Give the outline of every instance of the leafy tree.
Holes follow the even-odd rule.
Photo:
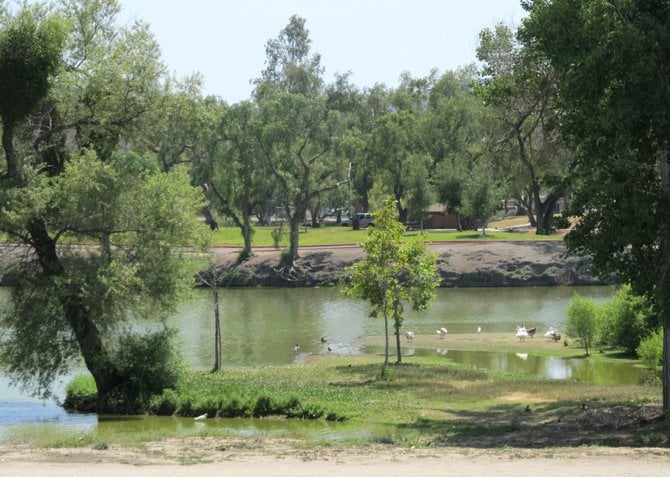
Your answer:
[[[296,15],[290,17],[289,22],[276,39],[269,40],[266,44],[266,68],[262,73],[261,78],[256,81],[257,87],[255,94],[257,98],[273,92],[284,92],[312,96],[321,94],[323,69],[320,55],[316,53],[310,56],[311,42],[309,31],[305,26],[306,20]]]
[[[14,131],[4,150],[8,171],[14,170],[10,142],[15,141],[23,155],[22,168],[0,183],[0,229],[27,252],[16,257],[12,271],[16,281],[10,302],[3,307],[2,322],[8,339],[3,342],[2,359],[15,381],[45,396],[55,378],[81,357],[97,384],[99,409],[129,410],[146,397],[145,388],[136,386],[146,373],[157,370],[170,359],[170,353],[150,353],[130,367],[113,341],[129,314],[159,315],[192,288],[193,276],[183,251],[172,246],[199,243],[201,226],[196,213],[203,206],[200,190],[190,187],[188,174],[181,167],[166,174],[158,173],[154,154],[126,153],[132,143],[141,143],[141,134],[161,78],[162,66],[156,61],[158,51],[145,26],[137,23],[128,29],[113,29],[113,19],[119,7],[114,0],[63,1],[61,14],[73,28],[64,40],[64,68],[54,68],[50,61],[36,62],[32,74],[46,79],[51,90],[29,89],[32,76],[15,80],[14,89],[34,94],[30,118],[12,126],[23,106],[3,119],[3,134]],[[169,331],[135,341],[134,351],[141,353],[153,344],[168,345]],[[50,22],[41,12],[22,10],[9,24]],[[40,35],[26,35],[23,52],[42,54]],[[91,244],[84,254],[68,245],[74,238]],[[0,70],[12,64],[12,57],[0,57]],[[33,20],[24,20],[23,15],[33,15]],[[44,47],[50,51],[59,42]]]
[[[5,153],[7,177],[20,184],[23,164],[21,164],[14,145],[16,128],[30,114],[34,112],[46,96],[49,90],[51,77],[56,73],[61,65],[61,54],[66,35],[66,26],[59,17],[50,15],[40,20],[41,14],[36,7],[23,6],[15,16],[7,16],[7,21],[0,31],[0,118],[2,122],[2,145]]]
[[[481,171],[487,177],[479,182],[473,170],[477,168],[477,164],[488,160],[492,164],[488,150],[495,128],[491,128],[490,111],[483,106],[480,98],[471,93],[477,77],[472,66],[455,72],[448,72],[438,79],[431,91],[429,100],[430,112],[424,123],[423,140],[435,164],[432,179],[438,199],[450,213],[457,214],[460,230],[474,226],[476,217],[467,217],[465,203],[473,206],[478,184],[491,180],[492,170],[485,169]],[[466,201],[466,192],[469,197]]]
[[[257,83],[255,94],[258,104],[258,120],[255,135],[263,162],[268,171],[275,177],[280,188],[282,204],[289,223],[290,247],[284,258],[285,268],[292,272],[293,262],[298,258],[299,230],[309,207],[321,194],[336,189],[348,181],[346,160],[338,152],[336,145],[342,130],[342,116],[338,111],[330,109],[322,87],[320,60],[318,55],[309,56],[309,37],[302,18],[292,16],[288,25],[276,40],[271,40],[266,47],[268,66]]]
[[[599,310],[597,305],[590,299],[584,298],[575,293],[567,311],[566,333],[571,336],[581,339],[587,356],[591,353],[589,351],[598,333],[598,324]]]
[[[397,352],[397,364],[401,364],[400,330],[404,317],[404,303],[409,302],[414,310],[422,310],[427,308],[435,298],[435,288],[440,284],[434,257],[427,254],[425,247],[418,238],[407,241],[403,239],[404,226],[396,220],[395,201],[392,197],[385,201],[383,209],[375,214],[375,226],[368,229],[368,238],[362,245],[366,253],[366,258],[350,267],[350,282],[345,289],[345,293],[368,300],[372,306],[371,317],[383,317],[385,329],[385,356],[383,370],[388,366],[389,354],[389,321],[392,321],[395,333]]]
[[[255,213],[273,196],[272,187],[274,183],[265,169],[261,150],[255,135],[257,124],[257,110],[253,103],[245,101],[229,107],[220,104],[216,107],[219,111],[218,118],[212,126],[206,156],[198,166],[196,173],[203,183],[208,184],[209,195],[215,208],[231,220],[240,230],[245,243],[239,259],[244,260],[252,255],[252,240],[254,229],[252,220]]]
[[[460,208],[461,214],[473,221],[477,228],[481,227],[483,236],[486,237],[486,227],[489,220],[495,212],[498,203],[493,175],[490,167],[482,162],[474,164],[468,175],[464,180],[462,196],[462,204]]]
[[[568,151],[556,126],[560,120],[556,115],[554,104],[555,78],[550,64],[537,55],[531,43],[524,44],[518,41],[510,27],[500,23],[493,29],[484,29],[480,34],[480,43],[477,50],[478,59],[484,63],[483,73],[484,77],[483,83],[478,86],[477,92],[497,114],[502,136],[493,146],[499,155],[509,158],[508,173],[515,183],[521,183],[519,198],[523,201],[523,196],[527,195],[526,207],[531,223],[536,225],[537,234],[550,234],[552,229],[552,219],[557,201],[566,193],[566,173],[573,167],[574,157]]]
[[[431,158],[426,155],[421,156],[414,156],[409,163],[409,169],[406,181],[407,197],[406,202],[409,216],[415,220],[419,221],[420,230],[423,232],[423,222],[427,214],[426,210],[434,201],[434,192],[429,179],[432,162]]]
[[[434,74],[426,78],[413,78],[405,72],[397,89],[388,92],[385,98],[386,104],[385,112],[374,119],[368,138],[369,159],[377,181],[376,188],[385,195],[390,193],[395,197],[399,220],[406,222],[409,212],[406,201],[410,194],[409,185],[414,186],[414,192],[424,195],[424,191],[417,190],[421,185],[410,179],[418,168],[424,167],[427,150],[424,146],[422,133],[427,114],[427,106],[430,88],[434,82]]]
[[[636,350],[636,352],[639,357],[646,366],[652,369],[657,369],[658,365],[662,365],[663,349],[663,334],[661,328],[651,335],[642,340]]]
[[[605,276],[616,272],[623,282],[630,282],[634,293],[649,296],[658,311],[664,331],[663,384],[663,407],[670,412],[670,207],[670,164],[668,160],[668,145],[670,141],[670,60],[670,3],[654,1],[604,2],[599,0],[527,1],[530,14],[521,31],[523,42],[533,44],[537,52],[549,60],[558,77],[562,133],[576,146],[578,154],[575,172],[579,185],[571,202],[572,212],[581,216],[576,229],[567,236],[567,244],[570,252],[592,256],[594,268]]]

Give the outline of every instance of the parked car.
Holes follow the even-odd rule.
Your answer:
[[[373,224],[373,215],[370,213],[356,213],[348,217],[343,219],[341,223],[342,226],[355,226],[355,222],[358,222],[358,227],[363,228]]]

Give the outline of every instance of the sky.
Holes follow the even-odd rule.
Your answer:
[[[180,78],[198,72],[204,77],[203,93],[215,95],[232,104],[250,98],[252,89],[251,80],[258,78],[265,65],[265,43],[276,38],[294,13],[304,18],[310,35],[312,52],[320,53],[327,83],[332,81],[336,73],[351,73],[351,82],[362,89],[380,83],[390,87],[397,87],[401,73],[408,72],[415,77],[426,77],[434,68],[443,73],[475,62],[479,31],[500,22],[517,25],[525,15],[519,0],[120,0],[123,10],[120,21],[142,20],[148,23],[162,50],[163,60],[169,70]]]

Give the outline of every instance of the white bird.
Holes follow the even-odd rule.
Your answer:
[[[205,414],[200,415],[194,418],[194,420],[199,421],[199,420],[203,420],[207,419],[208,416],[206,412]]]
[[[549,341],[559,341],[561,338],[560,332],[555,328],[552,325],[549,330],[545,333],[545,338]]]
[[[412,341],[414,337],[414,333],[410,331],[406,331],[405,334],[407,341]]]
[[[516,335],[520,340],[521,341],[525,341],[525,338],[528,337],[528,332],[524,325],[519,327],[517,327]]]
[[[481,333],[482,329],[481,326],[478,326],[477,331],[477,333]]]
[[[447,334],[448,334],[448,330],[445,328],[443,327],[435,331],[438,335],[439,333],[440,339],[445,339]]]
[[[299,344],[296,344],[293,349],[294,352],[297,353],[300,351],[300,347]]]

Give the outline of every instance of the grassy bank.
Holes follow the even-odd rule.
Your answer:
[[[155,399],[149,409],[150,413],[193,417],[206,414],[209,420],[224,422],[221,418],[238,416],[271,419],[315,419],[346,428],[375,429],[361,442],[359,436],[348,444],[377,443],[416,447],[453,446],[490,448],[508,446],[532,448],[583,445],[635,446],[669,446],[666,424],[660,420],[660,388],[657,383],[629,385],[601,385],[570,381],[545,380],[525,375],[512,375],[445,362],[437,358],[411,358],[404,365],[392,366],[391,379],[380,380],[381,359],[377,356],[314,356],[306,364],[249,368],[227,369],[217,373],[191,372],[178,388]],[[203,435],[217,437],[216,427],[208,426]],[[159,434],[142,436],[148,440],[165,438],[162,430]],[[300,440],[319,440],[318,435],[299,435]],[[94,435],[80,442],[100,442]],[[133,440],[137,438],[117,436],[111,439]],[[64,446],[74,442],[63,441]]]
[[[544,236],[527,233],[487,230],[485,238],[480,232],[470,231],[427,230],[422,234],[418,231],[408,231],[404,234],[408,237],[421,236],[425,242],[485,240],[562,240],[562,236],[558,235]],[[332,226],[315,228],[307,227],[301,227],[300,245],[307,246],[350,244],[359,244],[367,238],[367,229],[354,230],[350,227]],[[212,244],[220,246],[242,246],[243,242],[239,229],[235,227],[222,227],[212,233]],[[255,231],[252,241],[254,247],[274,247],[273,233],[277,227],[260,227],[255,227]],[[288,245],[288,227],[284,226],[279,246],[283,247]]]

